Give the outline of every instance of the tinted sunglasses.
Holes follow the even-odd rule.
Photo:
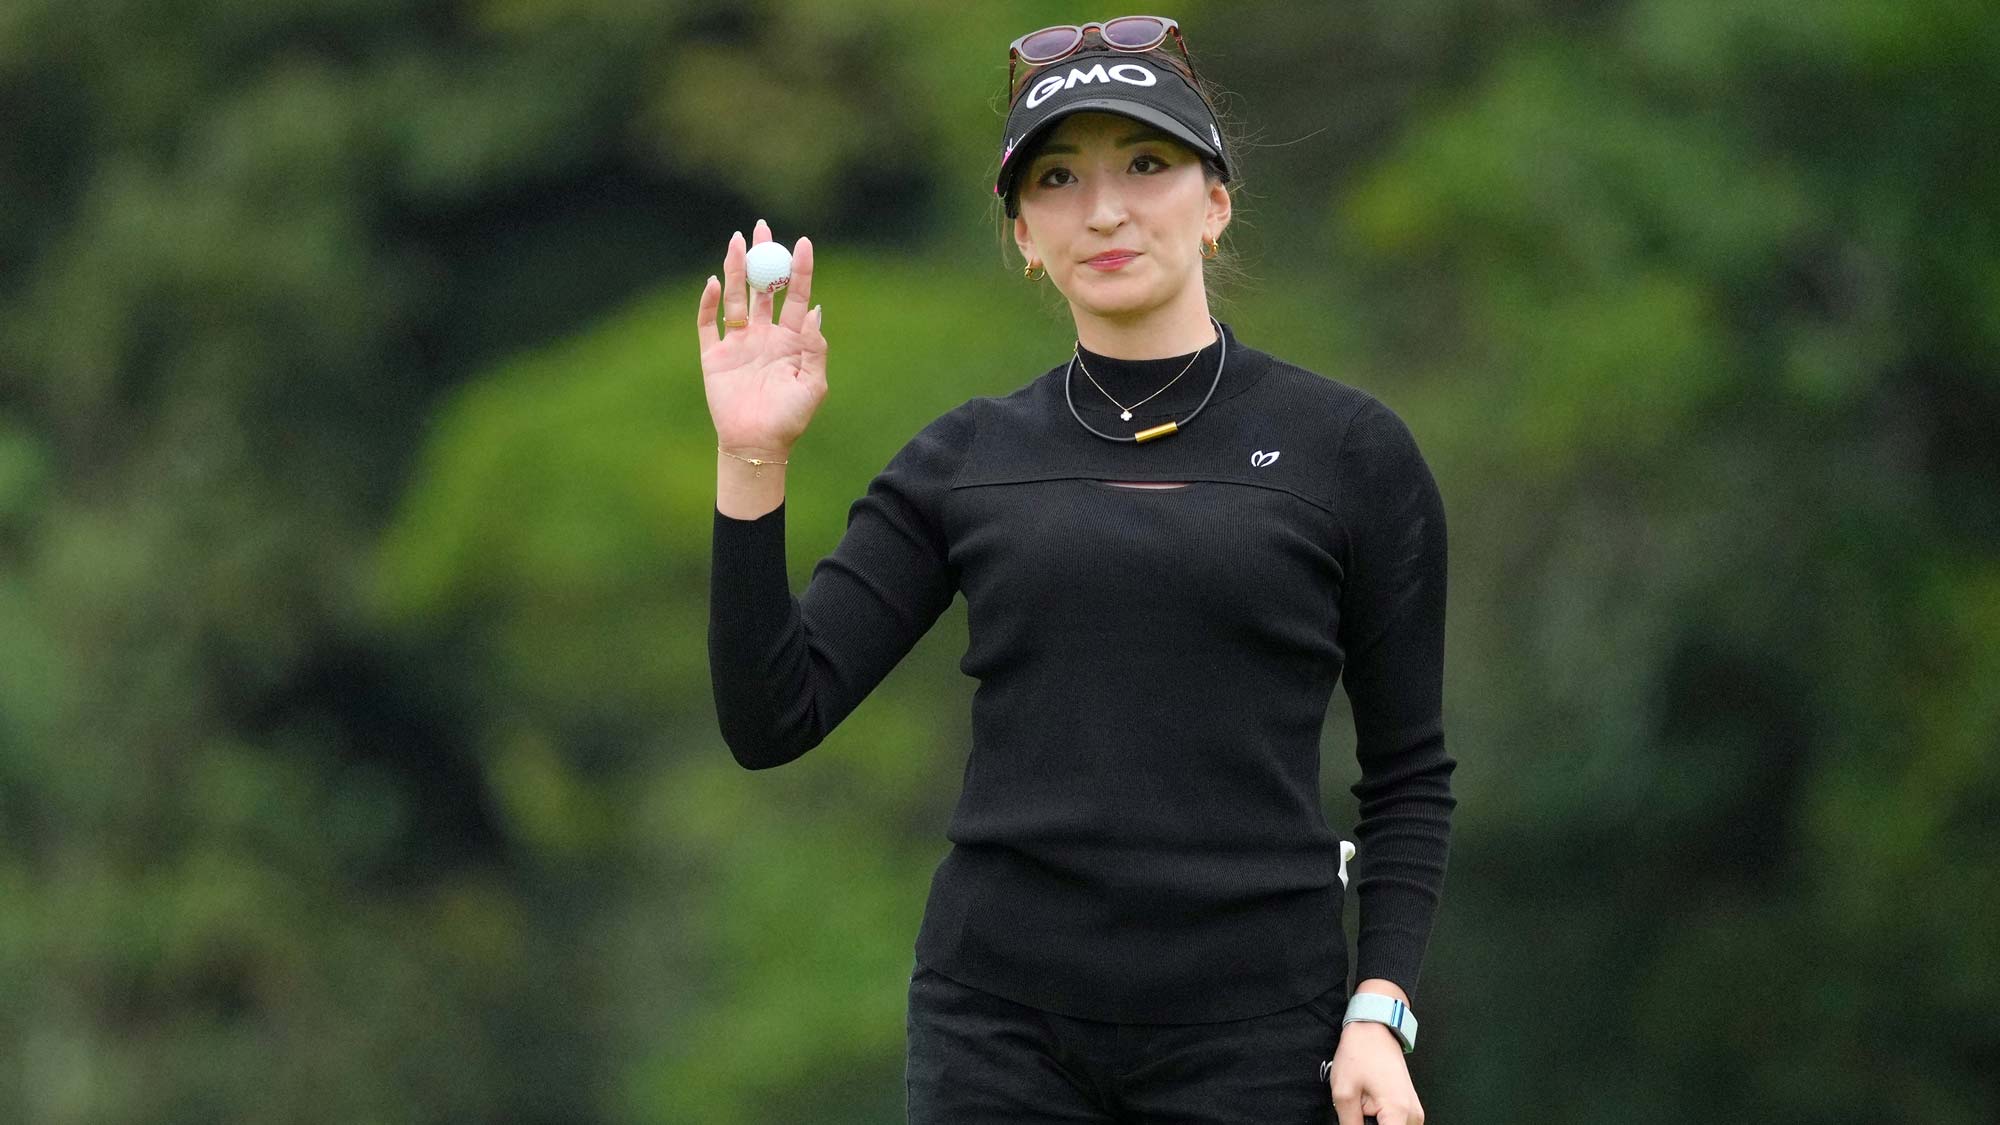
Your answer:
[[[1189,73],[1193,75],[1193,68],[1176,19],[1152,16],[1124,16],[1101,22],[1047,27],[1022,36],[1013,41],[1009,49],[1009,101],[1019,94],[1016,74],[1018,64],[1026,63],[1030,73],[1036,67],[1055,62],[1082,49],[1088,32],[1095,30],[1102,46],[1123,52],[1140,53],[1158,49],[1170,35],[1179,46]]]

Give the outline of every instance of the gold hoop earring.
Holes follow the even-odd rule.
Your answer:
[[[1045,270],[1038,276],[1033,271],[1043,266],[1038,260],[1031,262],[1024,266],[1024,277],[1031,281],[1038,281],[1044,279],[1047,275]]]
[[[1202,241],[1202,252],[1201,256],[1205,259],[1213,259],[1219,251],[1219,242],[1204,235]]]

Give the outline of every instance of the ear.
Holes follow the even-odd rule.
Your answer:
[[[1207,230],[1218,240],[1229,222],[1232,214],[1232,201],[1227,185],[1219,180],[1210,185],[1205,221]]]
[[[1024,263],[1033,261],[1036,256],[1032,239],[1030,236],[1025,215],[1018,213],[1013,221],[1013,234],[1018,247],[1022,253]]]

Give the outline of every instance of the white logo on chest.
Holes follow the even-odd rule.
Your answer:
[[[1281,454],[1277,449],[1267,452],[1259,450],[1251,454],[1250,460],[1253,467],[1264,467],[1276,461]]]

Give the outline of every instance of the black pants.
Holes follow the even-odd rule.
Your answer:
[[[1337,1122],[1322,1064],[1333,1058],[1347,999],[1345,982],[1299,1006],[1265,1016],[1207,1024],[1121,1024],[1081,1019],[1030,1007],[961,983],[917,962],[910,980],[906,1074],[907,1121],[912,1125],[983,1125],[987,1123],[1096,1122],[1312,1125]]]

